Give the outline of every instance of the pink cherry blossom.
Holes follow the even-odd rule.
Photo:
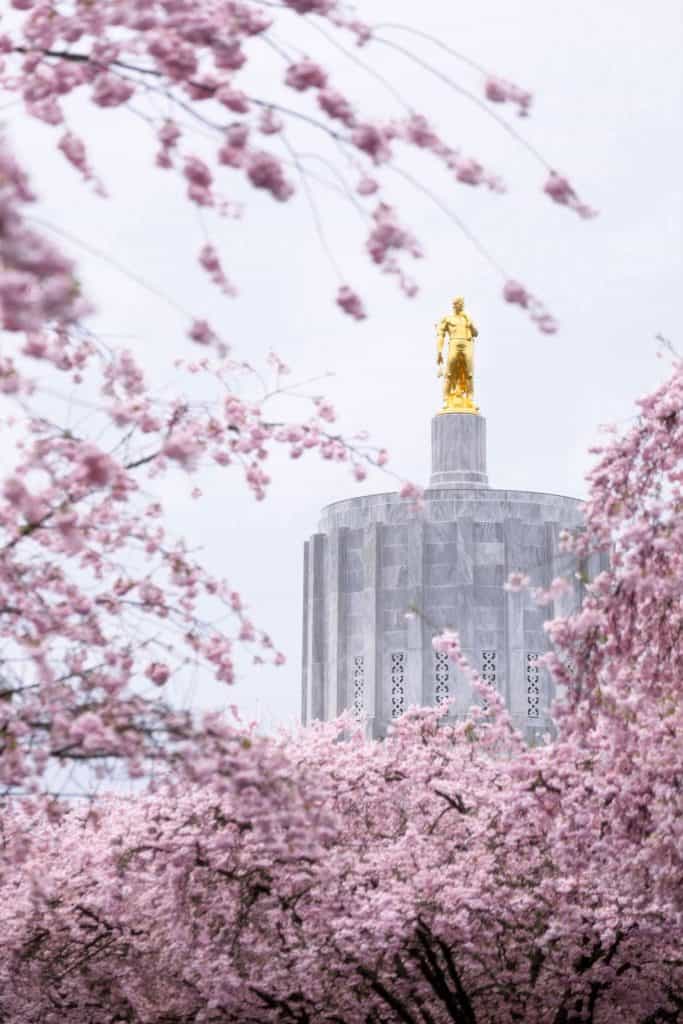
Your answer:
[[[321,66],[312,60],[306,58],[289,66],[285,76],[286,84],[298,91],[304,91],[310,88],[323,89],[327,81],[327,74]]]
[[[279,133],[282,129],[284,125],[283,120],[275,113],[271,107],[267,107],[261,112],[258,126],[260,131],[266,135]]]
[[[149,665],[145,673],[150,680],[157,686],[163,686],[168,680],[170,676],[170,671],[168,666],[162,663],[154,662]]]
[[[575,211],[583,218],[590,218],[596,215],[596,211],[580,201],[567,179],[552,170],[544,186],[544,192],[552,198],[558,204],[567,206]]]
[[[231,111],[242,114],[250,112],[250,105],[248,99],[244,93],[227,84],[217,89],[215,93],[216,99]]]
[[[211,244],[207,244],[201,248],[199,256],[199,264],[206,270],[214,284],[226,295],[233,296],[237,294],[235,287],[228,279],[223,270],[217,250]],[[200,337],[195,337],[194,340],[201,341]]]
[[[514,281],[507,281],[503,290],[503,296],[505,301],[519,305],[526,308],[530,300],[530,296],[525,287],[518,282]]]
[[[189,334],[190,338],[198,344],[207,345],[212,344],[216,337],[212,329],[206,320],[195,320],[192,325]]]
[[[87,155],[85,146],[82,140],[69,131],[62,136],[58,145],[68,161],[79,171],[85,180],[90,180],[93,176],[92,171],[88,163]]]
[[[188,195],[191,200],[202,206],[213,206],[213,199],[211,188],[213,181],[213,177],[209,168],[205,162],[194,156],[190,156],[185,161],[183,171],[188,184]]]
[[[95,104],[102,107],[111,107],[123,105],[133,95],[135,88],[132,83],[126,81],[120,77],[108,72],[97,74],[93,82],[92,99]]]
[[[337,303],[344,311],[355,319],[362,320],[366,318],[367,314],[361,298],[353,289],[346,285],[339,287],[337,295]]]
[[[277,200],[284,201],[290,198],[294,191],[292,186],[285,177],[282,166],[276,158],[265,152],[251,152],[247,160],[246,167],[247,175],[250,181],[256,188],[265,189]]]
[[[195,469],[201,453],[201,447],[194,433],[180,429],[173,432],[164,443],[162,450],[166,457],[177,462],[186,469]]]
[[[375,193],[378,191],[379,187],[378,183],[372,178],[368,176],[363,176],[359,181],[356,187],[357,192],[362,195],[370,195]]]
[[[327,422],[333,422],[336,418],[336,414],[333,406],[327,401],[321,398],[315,398],[314,403],[319,417]]]
[[[542,333],[550,334],[558,332],[558,324],[554,317],[547,311],[540,301],[527,290],[523,285],[516,281],[507,280],[503,289],[503,298],[509,303],[518,305],[527,310],[531,319]]]
[[[490,101],[500,103],[511,102],[517,105],[519,116],[527,116],[532,100],[531,94],[511,83],[498,78],[489,77],[485,84],[485,95]]]
[[[222,69],[237,71],[247,62],[247,57],[238,40],[227,41],[223,39],[213,41],[213,57],[216,67]]]
[[[423,496],[423,489],[419,486],[411,482],[404,482],[400,490],[400,496],[403,498],[407,498],[420,500]]]
[[[306,14],[313,13],[321,15],[326,15],[333,11],[336,6],[335,0],[285,0],[286,5],[291,8],[299,14]]]
[[[111,483],[117,471],[116,463],[110,456],[91,445],[83,445],[78,455],[79,461],[78,477],[86,486],[95,487],[103,487]]]
[[[378,264],[386,264],[389,253],[393,250],[405,250],[415,257],[420,257],[422,252],[414,236],[399,225],[394,209],[381,202],[373,213],[374,226],[369,236],[367,243],[368,251],[373,261]]]
[[[376,165],[389,161],[392,155],[389,143],[393,133],[381,126],[367,123],[359,124],[352,129],[351,140],[357,148],[368,155]]]
[[[529,586],[530,582],[529,576],[521,572],[511,572],[508,576],[507,581],[504,586],[504,589],[510,592],[518,592],[523,590]]]
[[[348,127],[353,127],[355,120],[355,116],[351,102],[337,90],[328,88],[321,88],[317,95],[317,101],[319,105],[326,114],[333,119],[339,120]]]

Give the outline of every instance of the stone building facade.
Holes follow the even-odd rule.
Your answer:
[[[332,718],[348,707],[365,723],[369,736],[384,737],[391,721],[412,705],[431,705],[452,697],[451,714],[461,716],[474,701],[470,688],[455,665],[432,648],[432,637],[446,627],[457,631],[469,662],[501,692],[516,724],[532,743],[553,728],[548,711],[555,695],[552,681],[537,661],[549,649],[543,621],[576,607],[583,589],[577,577],[598,567],[578,566],[559,550],[560,530],[581,527],[580,501],[557,495],[489,488],[486,471],[486,422],[481,415],[442,412],[432,420],[432,475],[420,509],[396,493],[349,498],[324,508],[318,530],[305,545],[302,706],[302,721]],[[508,592],[502,587],[513,570],[528,574],[534,586],[547,586],[558,574],[574,579],[574,589],[553,605],[538,608],[528,591]]]

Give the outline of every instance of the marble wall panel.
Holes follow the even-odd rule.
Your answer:
[[[326,615],[327,536],[316,533],[309,542],[309,583],[308,587],[309,605],[308,625],[309,633],[309,645],[308,662],[310,685],[309,720],[324,719],[326,711],[325,703],[327,672]]]
[[[410,524],[393,524],[383,526],[382,531],[382,547],[383,555],[391,547],[397,545],[401,547],[406,548],[410,540],[411,529]]]
[[[498,522],[475,522],[473,528],[473,539],[476,545],[483,542],[502,542],[504,538],[502,523]]]
[[[524,646],[526,650],[544,653],[549,649],[549,643],[545,633],[537,631],[530,631],[524,630]]]
[[[409,521],[411,517],[410,512],[410,502],[402,502],[399,504],[385,506],[384,516],[382,521],[388,525],[394,526],[404,524]]]
[[[502,674],[502,667],[505,662],[505,634],[503,630],[497,629],[488,629],[480,625],[477,620],[474,631],[474,642],[475,648],[479,651],[489,650],[496,652],[498,669],[499,675]]]
[[[303,558],[303,600],[302,623],[302,674],[301,697],[301,719],[304,724],[308,723],[311,717],[310,710],[311,701],[309,657],[310,659],[309,642],[310,629],[309,620],[311,608],[309,593],[309,580],[310,544],[307,540],[304,545]]]
[[[413,595],[410,588],[399,588],[382,591],[382,604],[384,609],[404,613],[409,610],[413,601]]]
[[[543,518],[543,508],[541,504],[535,501],[523,501],[518,504],[517,510],[518,517],[527,524],[532,525],[541,525]]]
[[[325,603],[325,636],[324,640],[326,661],[325,670],[326,691],[325,696],[325,718],[335,717],[339,713],[343,697],[343,680],[344,668],[342,654],[344,628],[343,615],[342,568],[345,552],[345,541],[346,529],[342,528],[331,532],[327,539],[326,553],[325,582],[328,584]]]
[[[381,569],[381,585],[383,589],[390,590],[400,588],[405,588],[409,582],[408,566],[405,564],[397,564],[388,566],[383,565]]]
[[[410,610],[406,618],[406,627],[408,647],[411,652],[410,684],[415,703],[419,703],[421,699],[424,671],[424,622],[418,613],[423,609],[424,563],[424,524],[419,518],[412,523],[408,563],[408,582],[410,593]]]
[[[438,586],[425,585],[423,592],[425,610],[429,612],[444,606],[458,607],[459,601],[460,588],[454,585],[442,586]]]
[[[392,631],[400,629],[406,630],[406,609],[396,610],[388,610],[385,606],[382,611],[382,621],[384,631]]]
[[[462,716],[467,712],[474,702],[472,688],[470,682],[459,667],[454,665],[454,671],[451,677],[452,681],[451,686],[451,695],[454,699],[453,707],[453,711],[456,716]],[[476,665],[476,657],[474,649],[470,648],[464,648],[463,653],[471,665]]]
[[[433,564],[428,562],[425,566],[424,577],[425,583],[429,586],[443,586],[456,584],[459,580],[459,568],[457,563],[454,561],[450,563],[441,563]]]
[[[424,558],[426,564],[433,564],[454,563],[457,557],[458,548],[457,539],[457,530],[453,530],[453,541],[433,542],[425,543],[424,550]],[[432,536],[432,527],[428,527],[426,531],[426,536]]]
[[[505,555],[504,544],[502,541],[493,541],[483,542],[474,542],[474,559],[476,564],[480,565],[495,566],[503,563]]]
[[[381,619],[381,592],[378,585],[378,569],[380,554],[379,529],[376,523],[370,523],[363,529],[363,558],[365,566],[365,588],[362,595],[363,599],[362,615],[364,623],[364,664],[366,711],[369,735],[375,735],[376,707],[378,683],[378,635]]]
[[[429,622],[439,626],[453,629],[458,632],[462,644],[472,645],[473,641],[475,614],[474,603],[472,599],[472,588],[468,586],[455,586],[457,587],[429,588],[425,587],[425,596],[429,595],[426,600],[425,611]],[[443,622],[442,610],[446,613],[447,617]]]
[[[425,608],[425,617],[428,621],[429,642],[431,645],[431,638],[443,629],[456,629],[455,625],[458,617],[458,610],[456,605],[439,605]]]
[[[487,606],[479,606],[476,610],[476,627],[490,630],[504,630],[505,626],[505,619],[504,598],[503,601],[497,604],[491,604]]]
[[[506,581],[504,564],[488,566],[475,565],[473,571],[473,581],[476,586],[489,586],[501,589]]]
[[[429,503],[429,518],[432,523],[451,523],[457,516],[460,509],[456,509],[456,504],[452,501],[434,501]]]
[[[353,614],[351,607],[348,603],[345,610],[345,635],[350,638],[355,638],[364,635],[365,620],[363,614]],[[362,597],[362,595],[357,596]]]
[[[444,544],[457,543],[458,539],[458,526],[457,522],[449,522],[441,523],[427,522],[425,525],[425,547],[434,544]]]
[[[505,603],[505,597],[506,593],[501,587],[493,586],[482,586],[476,585],[472,587],[472,598],[477,614],[479,609],[488,608],[497,608],[502,609]]]
[[[408,548],[406,543],[391,542],[391,534],[383,539],[381,562],[382,567],[387,567],[399,565],[407,565],[408,557]]]
[[[543,625],[548,617],[547,609],[541,607],[531,608],[524,608],[523,618],[525,631],[534,631],[543,634]]]
[[[349,569],[348,567],[344,567],[341,575],[340,584],[343,593],[348,593],[359,592],[363,590],[365,582],[364,572],[362,569],[354,571]]]

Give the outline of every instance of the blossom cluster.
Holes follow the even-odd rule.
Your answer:
[[[221,684],[235,681],[238,648],[244,647],[254,662],[285,662],[268,635],[252,623],[242,597],[229,582],[215,577],[166,529],[163,503],[149,496],[153,482],[175,470],[190,474],[203,462],[238,471],[256,499],[264,499],[271,479],[265,465],[274,446],[284,445],[294,460],[311,449],[327,460],[347,462],[354,477],[362,480],[367,464],[383,465],[386,454],[330,431],[337,414],[325,399],[314,397],[308,418],[287,424],[269,421],[264,402],[244,398],[244,384],[259,380],[250,368],[227,358],[219,340],[205,321],[195,320],[190,333],[195,342],[214,345],[218,358],[176,363],[180,378],[177,397],[156,395],[134,353],[126,349],[102,345],[77,322],[87,308],[77,289],[71,263],[24,225],[22,209],[32,198],[27,177],[3,149],[3,259],[3,324],[10,338],[24,337],[15,354],[0,357],[0,391],[7,400],[40,402],[42,382],[63,377],[90,390],[94,420],[91,434],[78,435],[38,413],[22,423],[11,473],[0,483],[0,546],[4,555],[0,582],[0,640],[3,664],[2,741],[0,745],[0,780],[9,791],[38,789],[45,772],[54,776],[60,764],[95,761],[100,775],[108,763],[123,762],[132,776],[142,774],[150,760],[171,762],[178,757],[180,741],[192,752],[193,716],[178,712],[164,694],[168,684],[200,666]],[[207,243],[200,253],[201,264],[221,288],[231,290],[216,251]],[[184,396],[200,377],[216,392],[193,404]],[[232,619],[235,626],[211,626],[210,606]],[[269,362],[279,377],[288,368],[273,354]],[[5,427],[17,430],[16,416],[7,416]],[[41,386],[34,379],[33,368],[41,364]]]
[[[36,331],[47,321],[70,323],[85,313],[87,308],[80,295],[73,265],[63,254],[28,225],[24,213],[25,207],[35,199],[26,175],[9,150],[4,139],[0,137],[0,262],[2,269],[0,276],[0,326],[9,331]]]
[[[370,117],[335,81],[327,67],[313,56],[288,57],[272,36],[280,21],[316,16],[326,20],[332,32],[349,34],[362,47],[372,47],[373,27],[351,16],[338,0],[292,0],[265,8],[249,0],[221,0],[200,10],[189,0],[169,4],[154,0],[141,6],[134,0],[112,0],[98,5],[57,3],[48,9],[38,0],[13,0],[18,16],[0,39],[0,88],[19,97],[30,117],[64,130],[56,146],[71,165],[104,196],[106,187],[89,158],[87,140],[69,125],[66,106],[71,97],[82,93],[100,112],[124,107],[147,96],[164,98],[165,117],[149,116],[158,141],[157,166],[181,176],[189,202],[222,213],[231,204],[222,197],[227,170],[240,173],[249,185],[282,203],[294,196],[296,181],[281,150],[294,151],[294,124],[306,123],[320,136],[329,138],[359,174],[357,193],[362,199],[383,189],[378,173],[384,165],[396,166],[399,145],[415,148],[438,160],[456,183],[504,191],[502,177],[445,139],[419,110],[399,118]],[[304,109],[283,104],[279,91],[257,97],[246,91],[241,74],[253,63],[253,48],[259,41],[270,44],[285,64],[277,84],[310,102]],[[76,298],[67,266],[55,265],[52,249],[33,237],[34,267],[48,274],[42,289],[46,315]],[[405,294],[412,297],[418,289],[398,263],[399,249],[417,253],[415,238],[396,244],[395,214],[391,257],[377,258],[388,232],[388,218],[384,214],[373,229],[367,246],[375,263],[394,276]],[[529,114],[531,94],[496,75],[485,75],[481,87],[486,101],[515,105],[521,115]],[[549,198],[585,217],[594,215],[564,176],[552,170],[542,190]],[[0,301],[8,324],[21,323],[20,308],[25,302],[26,278],[6,281]],[[350,282],[343,282],[336,305],[357,320],[364,303]],[[526,290],[526,300],[511,299],[527,310],[542,332],[552,330],[552,320]],[[209,153],[196,151],[190,130],[195,119],[218,140]],[[221,258],[210,242],[200,257],[201,266],[217,267]],[[235,293],[224,271],[208,270],[223,292]],[[303,160],[293,159],[298,177],[307,175]],[[381,198],[373,217],[391,205]]]
[[[662,770],[677,746],[671,736],[664,755],[643,766],[624,760],[605,734],[593,749],[560,740],[551,747],[524,748],[501,705],[494,705],[459,722],[439,709],[410,709],[382,743],[368,742],[349,718],[280,738],[260,737],[244,726],[208,716],[202,757],[185,762],[182,780],[162,784],[149,796],[104,799],[56,818],[26,804],[5,821],[5,847],[22,876],[7,874],[0,888],[4,953],[0,973],[0,1013],[78,1024],[95,996],[110,1019],[165,1017],[238,1021],[466,1020],[539,1023],[590,1017],[597,1024],[673,1019],[683,978],[678,950],[680,899],[680,797],[671,774],[668,789],[653,792],[655,762]],[[455,635],[434,642],[465,667]],[[96,722],[81,723],[92,744],[103,741]],[[166,670],[155,663],[148,674],[161,682]]]

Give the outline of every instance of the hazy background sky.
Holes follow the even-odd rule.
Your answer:
[[[678,1],[554,0],[480,0],[475,4],[370,0],[357,6],[365,21],[412,24],[534,93],[532,116],[524,121],[496,106],[573,183],[581,198],[601,212],[595,220],[582,221],[541,194],[545,172],[518,143],[465,98],[385,47],[375,43],[354,53],[384,76],[455,145],[500,172],[510,190],[503,196],[453,183],[428,157],[402,153],[399,163],[440,196],[504,268],[543,300],[562,325],[557,336],[541,336],[523,312],[502,302],[500,276],[431,201],[386,171],[386,195],[423,243],[426,257],[410,268],[422,288],[415,300],[404,300],[393,280],[376,273],[363,252],[366,229],[347,202],[323,184],[313,184],[327,239],[348,282],[364,295],[371,317],[360,326],[338,312],[333,300],[339,282],[322,249],[304,195],[284,206],[243,186],[239,176],[227,169],[218,186],[227,197],[247,204],[241,221],[197,216],[182,199],[178,179],[154,170],[148,127],[124,111],[85,113],[92,160],[113,195],[111,203],[92,197],[55,153],[50,130],[28,123],[15,106],[1,112],[14,144],[31,166],[45,202],[40,215],[221,326],[237,354],[256,363],[272,348],[292,367],[292,381],[334,373],[306,391],[332,398],[346,433],[366,428],[390,453],[398,474],[425,484],[429,474],[429,425],[440,400],[434,365],[434,322],[447,311],[453,295],[462,293],[479,328],[476,395],[488,425],[491,486],[585,495],[584,479],[599,424],[633,418],[635,400],[665,378],[667,363],[657,357],[659,331],[683,349],[681,308],[681,7]],[[204,551],[204,559],[241,589],[258,625],[268,629],[289,658],[285,668],[248,670],[227,697],[268,726],[297,719],[299,711],[302,551],[324,504],[351,495],[393,488],[380,472],[359,486],[347,472],[311,456],[297,463],[274,460],[269,500],[257,505],[235,474],[211,471],[168,488],[174,526]],[[93,327],[123,336],[160,378],[170,350],[188,354],[183,320],[169,304],[73,244],[88,291],[100,310]],[[284,17],[272,33],[282,47],[328,57],[338,85],[378,115],[400,114],[401,108],[381,84],[296,19]],[[382,32],[480,95],[482,77],[424,41],[394,28]],[[218,296],[194,265],[206,231],[222,251],[225,268],[241,290],[238,300]],[[284,65],[278,55],[254,40],[251,88],[261,96],[277,98]],[[322,151],[316,134],[299,127],[290,136],[299,153]],[[211,700],[212,690],[197,680],[195,701]],[[207,500],[192,502],[188,491],[199,483]],[[74,107],[74,124],[83,132],[82,108]],[[306,166],[329,177],[326,166],[306,160]],[[293,398],[291,418],[307,410]],[[336,151],[322,143],[326,158],[337,160]]]

